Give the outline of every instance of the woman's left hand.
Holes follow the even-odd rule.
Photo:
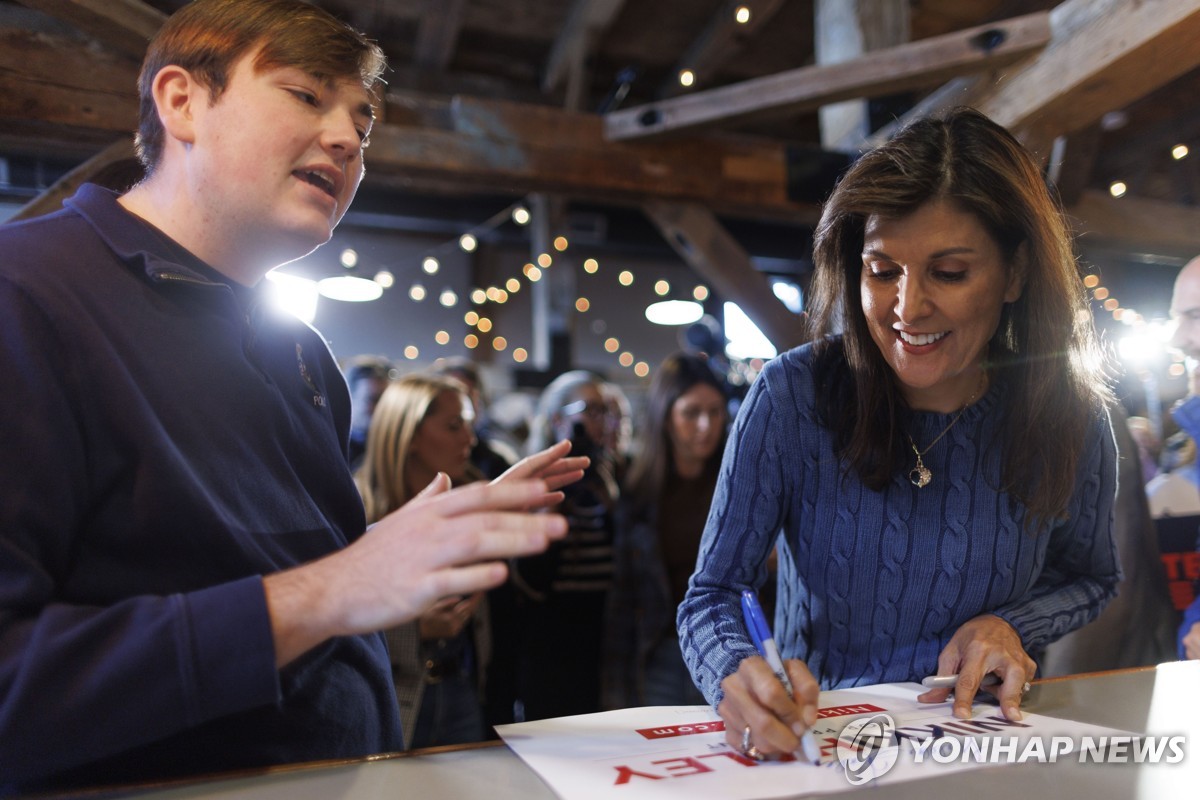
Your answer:
[[[529,508],[544,508],[556,505],[563,500],[563,493],[558,490],[582,478],[590,459],[585,456],[569,457],[571,446],[570,440],[563,440],[539,452],[523,458],[491,483],[497,483],[508,480],[531,479],[540,478],[545,482],[549,490],[541,500]]]
[[[959,674],[955,688],[932,689],[920,695],[918,701],[930,703],[944,702],[953,690],[955,696],[953,713],[956,718],[968,719],[976,692],[981,688],[998,697],[1004,716],[1011,720],[1021,720],[1020,704],[1027,684],[1036,674],[1036,664],[1024,650],[1019,635],[1008,622],[992,614],[983,614],[963,623],[939,656],[938,675]],[[992,672],[1003,681],[998,685],[980,688],[980,682]]]

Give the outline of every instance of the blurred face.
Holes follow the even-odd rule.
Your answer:
[[[670,408],[667,428],[667,432],[677,463],[694,464],[703,464],[714,454],[721,440],[726,420],[726,409],[724,396],[715,388],[706,384],[697,384],[679,396]]]
[[[558,422],[556,426],[556,435],[562,438],[571,438],[576,424],[580,424],[594,445],[603,446],[606,440],[606,422],[608,411],[605,399],[595,384],[585,384],[576,391],[573,400],[565,405],[558,415]]]
[[[351,428],[356,431],[366,431],[369,427],[373,415],[380,398],[387,387],[387,381],[381,378],[371,377],[358,379],[351,388]]]
[[[1200,359],[1200,258],[1188,263],[1177,277],[1171,302],[1171,314],[1177,326],[1170,344],[1192,359]]]
[[[444,472],[455,480],[463,478],[474,440],[472,429],[472,412],[460,392],[444,391],[437,398],[418,427],[410,446],[407,470],[423,487],[436,472]]]
[[[1016,270],[1008,271],[997,244],[976,218],[949,201],[935,200],[900,218],[869,217],[866,224],[860,288],[862,307],[872,339],[895,374],[906,400],[914,408],[948,413],[959,409],[977,392],[980,384],[980,369],[989,341],[997,329],[1003,305],[1020,297],[1021,282]]]

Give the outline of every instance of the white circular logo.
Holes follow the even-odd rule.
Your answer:
[[[899,754],[899,744],[895,734],[896,726],[890,715],[881,713],[868,717],[863,717],[852,721],[844,727],[838,737],[836,749],[838,761],[845,767],[847,781],[852,785],[861,785],[885,774],[895,765]]]

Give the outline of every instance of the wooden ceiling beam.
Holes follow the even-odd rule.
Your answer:
[[[87,51],[72,40],[24,31],[0,31],[0,120],[18,120],[74,126],[78,128],[126,133],[135,129],[138,110],[136,87],[138,68],[133,62]]]
[[[1200,0],[1066,0],[1050,12],[1053,38],[1043,51],[1020,68],[1001,76],[970,103],[1019,135],[1031,149],[1097,122],[1105,113],[1121,108],[1200,65]]]
[[[543,92],[552,92],[559,86],[569,73],[572,64],[583,62],[601,36],[611,25],[624,6],[625,0],[574,0],[561,30],[553,43],[544,71],[541,85]]]
[[[932,85],[962,74],[991,69],[1011,63],[1041,49],[1050,39],[1050,19],[1045,11],[878,51],[842,63],[805,67],[710,90],[609,113],[605,119],[606,134],[613,140],[628,140],[714,125],[748,121],[813,109],[842,100],[882,96]]]
[[[375,127],[366,160],[368,179],[457,181],[466,189],[515,193],[535,191],[560,192],[579,198],[641,202],[649,198],[701,203],[723,213],[814,222],[817,208],[788,200],[786,146],[780,142],[732,136],[692,136],[665,142],[616,143],[605,141],[601,116],[541,106],[459,97],[448,105],[419,109],[410,102],[403,116],[417,123],[411,126],[388,124]],[[389,119],[401,117],[389,111]]]
[[[708,203],[723,213],[795,220],[815,219],[815,208],[788,200],[786,146],[779,142],[741,137],[698,136],[667,143],[614,143],[604,140],[602,117],[535,105],[460,97],[449,100],[402,94],[388,100],[381,124],[375,126],[367,155],[368,181],[455,184],[463,191],[561,191],[580,197],[638,202],[653,197]],[[127,135],[136,128],[138,105],[135,89],[136,68],[128,62],[107,63],[75,48],[27,33],[0,34],[0,127],[12,130],[28,124],[65,126],[93,139],[99,134]]]
[[[467,0],[426,0],[424,13],[421,14],[414,51],[413,62],[420,69],[435,72],[444,72],[453,57],[466,12]]]
[[[684,70],[690,71],[694,79],[693,85],[704,86],[729,62],[745,49],[757,31],[767,24],[787,0],[726,0],[699,35],[688,47],[659,89],[658,97],[674,97],[688,90],[680,84],[678,77]],[[748,18],[745,24],[737,21],[737,11],[743,7],[747,10]]]
[[[1082,193],[1078,202],[1067,208],[1067,215],[1072,219],[1081,247],[1086,248],[1092,244],[1118,244],[1122,250],[1142,250],[1153,253],[1191,257],[1200,252],[1200,208],[1128,196],[1116,199],[1101,191],[1087,190]]]
[[[712,285],[721,298],[737,303],[779,351],[803,344],[806,338],[803,317],[793,313],[774,295],[767,277],[756,268],[748,254],[707,207],[692,203],[654,201],[643,205],[643,210],[683,260]]]
[[[167,18],[166,14],[139,0],[16,0],[23,5],[69,23],[83,33],[99,41],[110,50],[140,63],[148,43]]]
[[[132,137],[123,137],[66,174],[40,194],[17,211],[8,221],[12,222],[40,216],[57,210],[62,207],[62,201],[73,195],[83,183],[97,180],[98,176],[115,170],[127,174],[140,172]]]
[[[823,65],[845,62],[875,51],[908,43],[911,36],[911,15],[909,0],[815,0],[815,54],[817,63]],[[821,145],[827,150],[850,152],[871,131],[869,106],[866,100],[856,99],[823,106],[819,110]]]

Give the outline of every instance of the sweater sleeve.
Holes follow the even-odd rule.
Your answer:
[[[76,385],[73,352],[41,309],[18,288],[0,279],[0,374],[7,376],[0,398],[0,633],[0,777],[18,783],[43,777],[164,737],[228,713],[277,701],[280,691],[261,577],[251,576],[232,583],[173,594],[119,597],[124,564],[105,562],[98,543],[80,535],[96,495],[120,488],[96,485],[88,471],[89,445],[82,418],[90,387]],[[96,596],[108,595],[110,602],[86,602],[62,596],[64,578],[72,575]],[[79,552],[90,547],[93,556],[81,566]],[[79,569],[95,571],[80,580]]]
[[[997,609],[994,613],[1009,622],[1018,633],[1027,652],[1039,652],[1048,644],[1095,619],[1115,595],[1121,576],[1113,528],[1117,475],[1117,453],[1108,413],[1101,413],[1091,428],[1089,443],[1080,467],[1075,492],[1066,519],[1055,524],[1049,532],[1049,540],[1042,569],[1029,591],[1016,601]]]
[[[687,666],[705,698],[715,707],[723,697],[720,681],[737,670],[742,660],[758,653],[745,628],[740,602],[742,590],[759,588],[765,580],[767,561],[784,520],[786,496],[783,442],[789,428],[771,391],[772,375],[783,368],[776,361],[754,382],[744,400],[727,443],[714,497],[703,535],[695,571],[677,617],[681,646]]]

